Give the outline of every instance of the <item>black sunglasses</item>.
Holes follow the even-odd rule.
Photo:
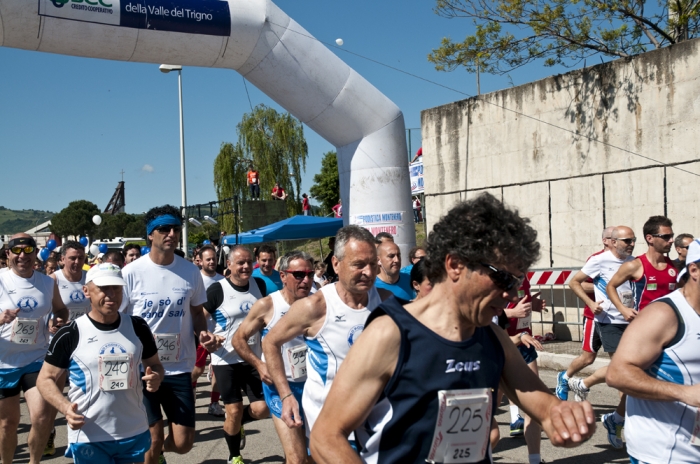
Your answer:
[[[663,240],[668,242],[674,238],[674,234],[652,234],[651,233],[652,237],[657,237],[662,239]]]
[[[174,233],[180,233],[182,229],[182,227],[181,226],[173,225],[164,225],[156,228],[154,229],[157,231],[162,234],[169,234],[172,229],[176,232]]]
[[[627,245],[631,245],[632,243],[636,243],[637,238],[619,238],[615,239],[612,239],[618,241],[622,241]]]
[[[490,270],[489,276],[494,284],[499,288],[505,291],[510,291],[515,288],[520,288],[526,276],[517,277],[509,272],[497,268],[489,264],[483,263],[479,263],[484,267]]]
[[[286,271],[287,273],[292,275],[296,280],[301,281],[305,278],[307,277],[311,278],[313,277],[314,271]]]

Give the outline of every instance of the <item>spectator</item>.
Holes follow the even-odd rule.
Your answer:
[[[50,275],[54,273],[58,268],[58,263],[56,259],[54,258],[49,258],[46,260],[45,267],[45,273],[46,275]]]
[[[259,172],[255,169],[252,163],[247,174],[247,183],[250,191],[251,199],[256,199],[260,200]]]
[[[415,223],[418,223],[422,221],[421,208],[421,204],[420,200],[418,196],[414,196],[413,199],[413,205],[414,219]]]
[[[333,213],[334,211],[334,216],[337,218],[342,218],[342,199],[339,199],[339,202],[333,207],[332,208]]]
[[[311,210],[309,202],[309,199],[306,193],[303,193],[302,198],[302,205],[303,215],[306,216],[311,216]]]
[[[279,183],[275,183],[275,185],[273,189],[271,194],[274,200],[284,200],[288,197],[285,191],[282,187],[280,187]]]

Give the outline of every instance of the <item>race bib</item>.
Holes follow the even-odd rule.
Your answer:
[[[525,297],[525,291],[523,290],[518,290],[518,298],[521,299]]]
[[[530,328],[531,324],[531,313],[527,316],[522,318],[518,318],[516,328],[516,330],[518,330]]]
[[[625,307],[629,308],[633,308],[634,303],[633,296],[632,292],[624,292],[620,294],[622,303]]]
[[[291,373],[291,377],[294,381],[307,375],[306,359],[307,353],[307,346],[303,345],[298,346],[293,348],[289,348],[286,350],[288,362],[289,362]]]
[[[700,447],[700,409],[696,411],[694,424],[690,439],[690,444],[696,446]]]
[[[39,329],[39,320],[33,319],[25,319],[17,318],[13,320],[11,342],[16,344],[31,345],[35,344],[37,340]]]
[[[71,310],[69,314],[69,321],[73,321],[86,314],[88,312],[85,310]]]
[[[474,463],[483,460],[488,449],[491,420],[491,394],[488,388],[463,390],[443,390],[438,392],[439,409],[431,447],[426,461],[433,463]]]
[[[159,358],[162,363],[170,363],[179,361],[180,349],[180,334],[155,334],[154,336],[158,350]]]
[[[102,391],[112,391],[125,390],[131,387],[131,380],[133,369],[132,355],[128,354],[113,354],[109,355],[100,355],[98,359],[99,377],[99,386]]]

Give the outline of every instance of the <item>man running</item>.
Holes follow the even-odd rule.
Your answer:
[[[226,417],[223,428],[225,438],[229,451],[228,464],[243,464],[241,452],[245,445],[245,438],[243,424],[268,417],[269,413],[264,400],[261,377],[265,373],[260,373],[243,359],[232,344],[232,338],[255,303],[266,295],[265,281],[258,278],[251,278],[252,268],[252,256],[249,250],[240,244],[230,248],[228,260],[230,274],[228,278],[212,284],[207,290],[207,300],[204,307],[216,323],[214,335],[223,341],[221,348],[211,352],[212,364],[226,412]],[[260,334],[254,334],[245,341],[257,356],[261,356]],[[242,393],[245,391],[251,404],[244,407]]]
[[[509,337],[491,324],[492,317],[502,314],[507,303],[517,301],[517,292],[529,267],[540,256],[535,230],[514,211],[507,209],[491,195],[484,194],[474,199],[457,205],[435,225],[428,241],[428,272],[435,289],[425,297],[403,307],[396,298],[386,301],[370,316],[366,330],[356,342],[342,365],[311,434],[311,452],[317,463],[401,463],[456,462],[491,463],[489,434],[496,407],[494,397],[500,381],[509,397],[532,414],[555,446],[575,446],[589,437],[595,430],[594,413],[589,403],[560,402],[528,367]],[[354,431],[361,446],[359,455],[350,446],[346,438]]]
[[[690,243],[687,258],[687,264],[679,276],[679,280],[687,275],[687,282],[682,288],[652,303],[638,315],[623,336],[617,354],[610,364],[607,375],[607,381],[609,385],[628,394],[625,433],[628,453],[633,464],[644,463],[700,463],[700,443],[698,378],[700,380],[700,346],[698,339],[700,328],[700,242],[696,240]]]
[[[123,250],[125,258],[125,265],[129,264],[141,257],[141,246],[135,243],[131,243],[126,245],[125,245]]]
[[[17,435],[20,419],[20,391],[24,391],[24,398],[30,412],[31,427],[28,439],[30,464],[39,464],[55,420],[56,410],[43,398],[35,386],[49,343],[49,319],[53,312],[55,328],[59,328],[69,317],[69,312],[63,303],[56,282],[50,277],[35,271],[33,267],[37,253],[35,239],[26,234],[14,234],[6,246],[10,269],[0,274],[0,458],[3,464],[12,464],[17,443]]]
[[[224,276],[216,272],[217,266],[217,252],[214,246],[210,245],[205,245],[198,251],[202,265],[201,272],[204,284],[205,290],[209,288],[214,283],[223,280]],[[208,408],[208,414],[219,417],[223,417],[225,413],[219,402],[220,396],[215,376],[210,366],[209,374],[211,385],[210,400],[210,404]],[[192,379],[193,387],[196,392],[196,387],[197,381],[204,371],[209,353],[200,343],[197,346],[195,366],[192,372]],[[214,330],[214,321],[208,318],[208,328],[212,333]]]
[[[282,401],[282,419],[289,428],[296,428],[306,425],[307,437],[313,427],[337,372],[349,350],[363,331],[365,322],[373,309],[377,307],[382,300],[391,296],[389,291],[376,289],[374,285],[378,265],[374,238],[370,232],[356,224],[341,228],[337,233],[333,259],[333,265],[338,276],[338,281],[323,287],[313,295],[295,302],[285,316],[267,333],[263,343],[267,369]],[[302,397],[304,417],[287,379],[282,351],[282,346],[302,335],[309,349],[307,378]]]
[[[110,249],[102,256],[102,263],[110,263],[122,268],[125,266],[125,259],[123,254],[121,250],[117,249]]]
[[[87,274],[83,290],[91,304],[89,312],[61,328],[52,341],[36,384],[43,398],[65,415],[68,426],[68,445],[65,455],[78,464],[107,463],[142,463],[151,443],[148,420],[143,404],[142,379],[148,392],[157,391],[164,375],[164,369],[158,358],[158,352],[149,326],[141,317],[120,315],[119,310],[123,295],[122,288],[125,284],[118,266],[110,263],[105,263],[93,267]],[[65,375],[66,371],[70,372],[71,388],[66,399],[58,383]],[[145,374],[141,377],[137,369],[140,363],[145,367]]]
[[[688,251],[689,245],[694,239],[693,235],[685,233],[678,235],[674,240],[674,246],[676,251],[678,255],[677,259],[673,260],[673,263],[679,273],[685,266],[686,264],[686,258]]]
[[[585,304],[583,316],[583,339],[582,343],[581,354],[571,362],[566,371],[560,371],[557,376],[557,385],[554,393],[562,400],[567,400],[569,391],[569,381],[580,371],[594,362],[601,345],[601,341],[595,326],[595,316],[590,307]],[[603,249],[589,256],[586,260],[587,263],[594,256],[601,254],[610,249],[612,233],[615,227],[611,226],[604,229],[602,235]],[[593,280],[588,278],[580,284],[590,300],[594,301],[595,298]],[[575,399],[579,400],[581,399],[578,395]]]
[[[191,376],[196,356],[195,332],[199,334],[200,343],[209,349],[216,349],[216,341],[208,329],[202,306],[207,299],[202,278],[198,269],[185,259],[174,254],[182,232],[182,220],[179,209],[169,205],[150,209],[145,215],[147,236],[151,244],[149,253],[125,267],[122,274],[126,283],[121,310],[130,315],[137,315],[145,319],[154,334],[160,359],[165,369],[165,375],[158,392],[150,392],[144,387],[144,403],[147,413],[152,442],[150,450],[146,454],[146,464],[165,463],[163,451],[185,454],[193,447],[195,432],[195,400],[191,382]],[[162,408],[169,423],[169,434],[165,438]]]
[[[282,282],[280,278],[280,273],[275,269],[276,261],[276,251],[274,247],[264,244],[259,248],[258,255],[258,259],[259,267],[253,271],[252,276],[260,278],[264,280],[269,293],[282,289]]]
[[[256,302],[233,337],[233,346],[237,353],[260,373],[264,384],[262,385],[266,403],[273,416],[273,421],[285,454],[285,464],[304,464],[307,460],[307,446],[303,428],[289,428],[281,419],[283,401],[268,374],[264,356],[260,357],[250,347],[248,340],[262,332],[263,338],[285,315],[294,302],[308,296],[311,289],[313,274],[312,258],[307,252],[293,251],[283,256],[280,262],[280,273],[284,285],[282,289]],[[307,348],[303,338],[299,336],[282,345],[282,355],[287,382],[297,402],[301,402],[306,377],[306,360]]]
[[[377,246],[378,261],[380,269],[375,281],[376,288],[383,288],[393,293],[396,297],[406,301],[412,300],[415,296],[410,280],[410,274],[401,273],[401,252],[398,246],[393,241],[386,240]]]
[[[66,241],[61,248],[61,268],[51,276],[57,283],[59,292],[64,305],[68,308],[70,314],[68,320],[72,321],[85,314],[89,311],[90,306],[90,302],[85,296],[83,289],[86,273],[83,269],[86,257],[84,246],[78,242],[74,241]]]
[[[574,277],[569,285],[571,289],[592,311],[596,318],[595,326],[605,352],[613,358],[618,348],[620,339],[628,324],[627,315],[623,315],[612,302],[608,283],[623,264],[633,260],[632,254],[637,240],[631,228],[624,226],[617,226],[612,233],[612,246],[608,251],[591,257],[584,266]],[[621,449],[623,445],[621,431],[624,426],[625,402],[626,395],[622,395],[615,412],[603,415],[602,420],[607,432],[608,441],[614,448]],[[568,386],[584,401],[590,388],[605,381],[607,367],[602,367],[585,379],[571,378]],[[616,289],[627,305],[633,305],[632,289],[627,281]],[[591,300],[581,284],[591,277],[594,281],[595,301]]]

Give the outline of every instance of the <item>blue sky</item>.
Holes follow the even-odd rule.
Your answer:
[[[3,180],[0,184],[0,205],[8,208],[59,211],[71,201],[85,198],[104,210],[124,170],[126,186],[126,211],[134,214],[165,203],[180,205],[179,128],[176,74],[161,74],[157,64],[141,64],[62,56],[0,47],[0,158],[3,162]],[[378,1],[278,0],[276,4],[319,40],[332,44],[341,37],[345,45],[332,50],[397,104],[404,113],[407,128],[420,128],[420,111],[464,98],[465,96],[343,52],[347,50],[469,94],[476,94],[475,76],[460,70],[449,73],[437,72],[425,57],[446,36],[461,40],[474,27],[465,19],[448,20],[433,14],[434,0]],[[236,125],[250,108],[241,76],[230,69],[184,68],[183,75],[188,204],[203,203],[217,199],[213,185],[213,163],[222,142],[236,142]],[[546,77],[561,70],[535,64],[517,70],[510,78],[482,75],[480,90],[484,93]],[[313,175],[319,171],[322,154],[335,148],[306,127],[309,157],[302,185],[304,192],[311,188]],[[252,105],[262,103],[283,110],[248,82]],[[413,152],[418,148],[419,129],[413,136]]]

